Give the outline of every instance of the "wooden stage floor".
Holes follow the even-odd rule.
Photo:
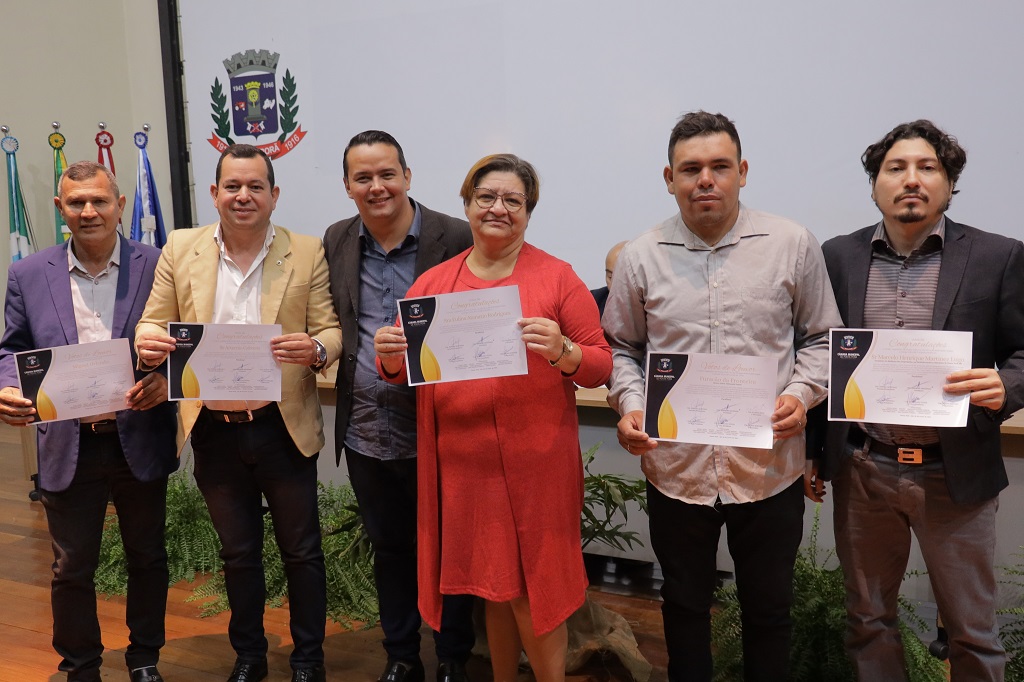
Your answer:
[[[0,645],[0,679],[4,682],[63,682],[65,676],[57,671],[59,659],[51,647],[51,614],[49,604],[52,552],[41,503],[29,501],[30,484],[24,477],[18,430],[0,423]],[[166,624],[168,641],[162,652],[160,669],[167,682],[209,682],[226,680],[235,660],[226,636],[227,614],[202,619],[195,604],[185,602],[193,587],[181,583],[170,590]],[[374,682],[385,664],[379,628],[350,633],[329,621],[325,646],[328,679],[337,682]],[[651,682],[664,682],[666,658],[661,626],[660,603],[642,596],[629,596],[591,588],[591,599],[621,614],[632,626],[642,652],[654,666]],[[106,651],[104,655],[103,680],[128,680],[123,655],[127,642],[123,598],[100,599],[98,606]],[[288,655],[291,649],[287,623],[287,608],[269,609],[264,620],[270,644],[268,682],[289,681]],[[615,657],[593,658],[584,669],[566,678],[572,682],[627,682],[630,678]],[[476,656],[468,664],[473,682],[488,682],[492,679],[488,661]],[[423,656],[429,680],[433,680],[434,661],[429,632],[424,628]],[[526,671],[520,675],[520,682],[534,679]]]

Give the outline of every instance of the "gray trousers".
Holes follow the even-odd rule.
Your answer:
[[[907,679],[898,624],[897,597],[907,567],[913,530],[921,549],[943,624],[949,637],[951,682],[1003,681],[1006,655],[999,641],[995,610],[997,589],[994,567],[996,498],[977,504],[955,504],[949,496],[942,462],[906,466],[877,453],[868,453],[851,448],[834,483],[834,519],[837,553],[843,569],[847,598],[847,651],[854,664],[859,681],[898,681]]]

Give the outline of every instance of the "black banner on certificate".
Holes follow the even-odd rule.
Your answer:
[[[428,331],[436,313],[437,299],[433,297],[399,300],[399,315],[408,345],[407,356],[409,360],[407,366],[409,382],[413,384],[438,381],[441,377],[440,366],[433,352],[426,343]]]
[[[830,333],[831,362],[828,399],[829,403],[829,414],[831,419],[864,419],[866,408],[862,391],[853,376],[859,366],[866,356],[874,340],[874,331],[868,330],[832,329]]]
[[[678,422],[667,396],[682,376],[689,360],[688,356],[676,353],[653,353],[648,354],[646,373],[647,379],[647,397],[644,418],[644,430],[652,439],[665,438],[674,439],[678,437]]]
[[[23,397],[32,401],[36,411],[32,421],[49,421],[56,418],[56,409],[48,395],[42,389],[43,382],[52,363],[53,355],[52,351],[48,349],[34,351],[15,354]]]
[[[199,383],[189,361],[201,341],[204,328],[202,324],[190,323],[172,323],[168,323],[168,334],[175,338],[176,346],[174,351],[168,355],[168,374],[169,394],[170,400],[191,399],[196,399],[200,397]]]

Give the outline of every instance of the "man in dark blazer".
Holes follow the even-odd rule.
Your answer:
[[[93,580],[108,500],[112,498],[118,513],[129,578],[126,611],[129,641],[125,656],[132,682],[160,682],[156,666],[164,638],[164,619],[168,582],[167,556],[164,544],[165,500],[168,475],[177,468],[175,405],[167,402],[167,383],[161,374],[136,372],[137,383],[126,394],[124,410],[88,418],[47,422],[37,426],[40,497],[45,510],[55,556],[51,592],[53,616],[53,644],[69,681],[99,681],[102,647]],[[82,162],[71,165],[61,177],[55,202],[71,231],[70,241],[47,249],[12,264],[8,272],[5,314],[6,326],[0,348],[0,418],[11,425],[26,426],[35,420],[35,407],[20,394],[14,352],[117,338],[132,339],[150,291],[160,250],[121,238],[116,229],[125,203],[110,172],[98,163]]]
[[[823,250],[836,299],[847,328],[951,330],[973,332],[973,369],[951,373],[943,390],[950,395],[970,395],[969,417],[965,428],[931,428],[867,423],[825,422],[826,414],[820,407],[816,423],[825,440],[816,478],[809,481],[811,496],[821,492],[821,480],[834,480],[836,543],[845,578],[848,616],[847,648],[861,680],[905,680],[896,599],[909,557],[911,530],[917,536],[949,641],[952,680],[1002,680],[1006,657],[998,640],[994,562],[996,497],[1008,483],[1000,452],[1000,423],[1024,405],[1024,251],[1021,242],[954,222],[944,215],[967,156],[956,140],[925,120],[900,125],[865,151],[862,161],[872,186],[872,197],[883,215],[880,223],[825,242]]]
[[[399,142],[387,132],[371,130],[353,136],[343,154],[344,187],[360,213],[329,226],[323,239],[330,271],[331,291],[343,332],[343,352],[337,375],[335,441],[338,463],[344,447],[349,475],[374,552],[374,569],[387,662],[381,682],[423,682],[425,675],[419,653],[421,619],[417,608],[416,546],[416,409],[414,388],[386,383],[377,376],[372,338],[379,327],[395,322],[398,301],[421,273],[471,247],[472,239],[467,222],[431,210],[407,197],[412,175]],[[434,635],[438,661],[437,682],[465,682],[465,666],[474,642],[471,620],[472,598],[468,596],[445,597],[442,630]]]

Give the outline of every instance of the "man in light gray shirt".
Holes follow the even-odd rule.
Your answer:
[[[663,612],[670,681],[712,679],[710,642],[710,609],[716,581],[716,556],[722,524],[726,525],[741,605],[746,680],[782,680],[788,677],[793,565],[802,535],[806,411],[826,397],[828,329],[841,324],[818,243],[806,229],[787,219],[748,209],[738,202],[748,168],[734,124],[722,115],[699,111],[683,115],[671,133],[664,178],[680,212],[629,243],[620,254],[602,322],[615,354],[609,401],[622,417],[617,428],[620,445],[641,458],[647,480],[652,545],[664,573]],[[771,418],[775,440],[773,449],[656,442],[643,431],[644,386],[643,363],[647,351],[758,356],[778,359],[775,410]]]

